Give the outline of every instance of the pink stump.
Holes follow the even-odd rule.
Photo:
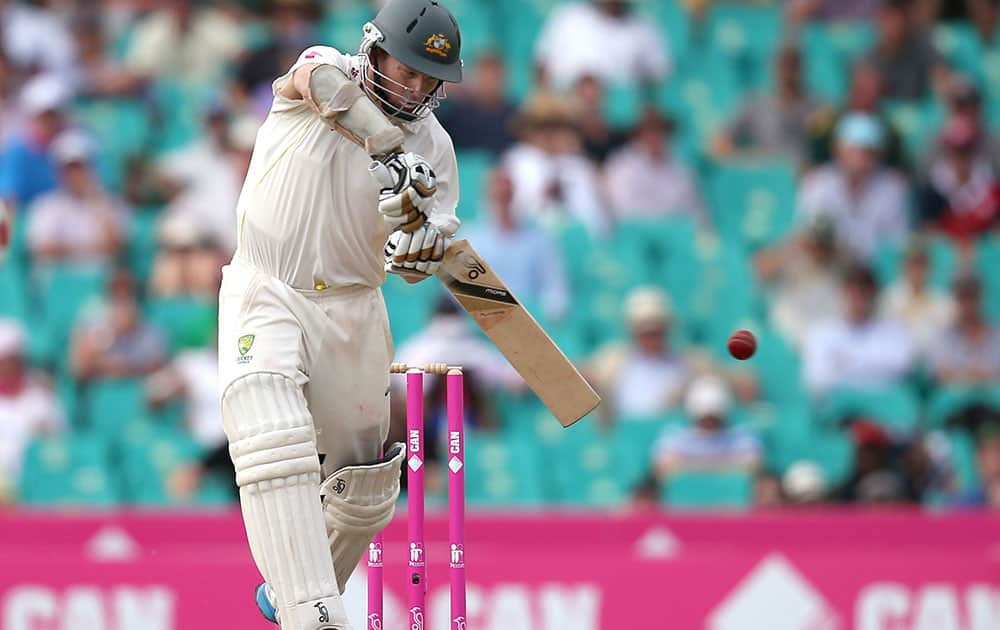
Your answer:
[[[425,626],[426,568],[424,553],[424,432],[423,405],[423,374],[422,370],[410,369],[406,375],[407,399],[407,467],[408,489],[408,592],[409,628],[422,630]]]
[[[464,405],[463,374],[458,370],[451,370],[447,376],[448,451],[449,539],[450,558],[449,562],[451,605],[450,630],[466,630],[466,584],[464,551],[465,537],[465,502],[464,439]]]

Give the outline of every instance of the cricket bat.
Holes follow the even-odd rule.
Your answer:
[[[475,321],[561,424],[567,428],[597,407],[601,399],[590,385],[528,311],[517,299],[466,239],[452,242],[446,253],[437,277]],[[423,275],[410,270],[398,269],[397,273],[415,278]]]
[[[437,276],[563,426],[570,426],[596,408],[601,399],[559,348],[466,240],[451,243]],[[371,154],[374,139],[395,138],[394,133],[403,136],[368,99],[358,98],[341,119],[336,120],[333,129]],[[400,269],[394,272],[413,278],[426,276],[410,270]],[[394,141],[380,143],[393,146]]]

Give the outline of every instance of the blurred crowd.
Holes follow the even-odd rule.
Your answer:
[[[830,502],[1000,508],[1000,39],[1000,2],[990,0],[450,0],[462,30],[467,82],[451,87],[438,114],[459,155],[462,231],[600,390],[606,403],[582,424],[559,434],[517,375],[451,301],[429,282],[412,288],[391,277],[386,286],[399,361],[450,361],[467,367],[470,499],[506,505],[568,503],[601,506],[766,507]],[[271,84],[307,46],[322,42],[352,52],[379,3],[362,0],[33,0],[0,0],[0,194],[12,240],[0,278],[0,497],[27,503],[183,503],[233,500],[216,390],[215,310],[221,269],[236,245],[235,206],[260,122],[270,107]],[[436,456],[444,417],[442,383],[428,378],[429,454]],[[758,334],[759,355],[742,364],[725,355],[725,336],[739,327]],[[393,398],[393,437],[402,435],[403,396]],[[67,488],[48,487],[50,477],[88,472]],[[549,483],[537,482],[545,465],[562,469]]]

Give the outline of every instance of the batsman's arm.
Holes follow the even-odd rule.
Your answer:
[[[404,138],[403,131],[391,123],[371,100],[367,98],[361,88],[337,67],[329,64],[307,63],[296,69],[291,79],[284,84],[279,91],[281,96],[293,100],[305,100],[326,124],[363,147],[373,158],[401,152]]]

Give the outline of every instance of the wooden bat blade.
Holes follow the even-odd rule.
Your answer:
[[[570,426],[596,408],[601,399],[566,356],[466,240],[454,242],[446,253],[438,277],[563,426]]]

